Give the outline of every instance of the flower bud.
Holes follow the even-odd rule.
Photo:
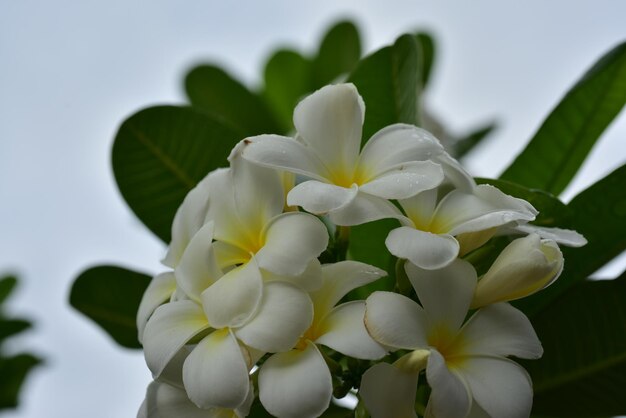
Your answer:
[[[495,303],[519,299],[532,294],[546,287],[558,278],[563,268],[563,256],[556,242],[552,240],[542,240],[538,235],[533,233],[525,237],[517,239],[507,246],[501,253],[487,272],[479,281],[474,296],[471,307],[476,308]]]

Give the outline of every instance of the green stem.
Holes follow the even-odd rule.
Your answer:
[[[341,261],[346,260],[347,256],[347,252],[349,244],[350,234],[350,226],[338,226],[336,236],[336,247],[337,261]]]

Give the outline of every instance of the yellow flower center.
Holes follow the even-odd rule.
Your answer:
[[[432,328],[430,333],[428,335],[428,343],[433,347],[444,357],[447,367],[451,369],[460,369],[467,358],[465,353],[466,351],[467,343],[461,334],[453,331],[445,324],[438,324]]]

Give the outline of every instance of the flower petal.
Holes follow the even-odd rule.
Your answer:
[[[450,156],[447,152],[443,152],[435,158],[436,162],[442,165],[446,180],[451,183],[453,187],[467,193],[472,193],[476,185],[476,183],[472,176],[464,169],[458,161]]]
[[[261,402],[267,411],[275,416],[283,418],[299,418],[318,417],[327,409],[330,403],[332,392],[331,374],[321,354],[313,343],[309,342],[304,350],[292,350],[288,352],[275,354],[264,363],[259,372],[259,395]]]
[[[275,217],[268,225],[264,235],[265,245],[257,252],[256,257],[261,268],[280,275],[298,275],[303,273],[311,261],[319,256],[326,248],[328,244],[328,231],[322,222],[314,216],[299,212],[289,212]]]
[[[407,263],[405,267],[406,272],[428,317],[432,324],[445,324],[452,330],[458,330],[467,314],[474,292],[477,280],[476,271],[470,263],[463,260],[457,259],[445,268],[437,270],[426,270]]]
[[[427,326],[427,321],[424,311],[417,303],[406,297],[395,293],[376,291],[369,296],[366,301],[366,309],[364,323],[369,334],[378,342],[386,346],[411,350],[428,347],[426,334]]]
[[[386,239],[385,243],[389,251],[394,255],[400,258],[408,259],[412,263],[424,269],[440,269],[450,264],[457,257],[459,250],[459,244],[451,235],[439,235],[419,230],[406,226],[395,229],[391,231]]]
[[[347,205],[328,214],[330,219],[335,225],[348,226],[359,225],[365,223],[386,218],[395,218],[399,219],[403,217],[402,213],[388,200],[361,192],[359,192],[354,199]]]
[[[443,152],[443,148],[437,139],[430,133],[420,128],[406,124],[395,124],[386,127],[377,132],[364,146],[360,156],[359,164],[360,168],[373,177],[377,177],[383,173],[408,162],[421,161],[427,160]]]
[[[368,411],[372,418],[407,417],[417,417],[415,410],[415,401],[417,385],[419,373],[411,373],[400,370],[388,363],[378,363],[373,366],[364,373],[362,377],[359,393]]]
[[[170,299],[176,288],[176,280],[173,272],[166,272],[157,275],[151,280],[143,295],[139,306],[136,320],[138,332],[138,340],[142,343],[145,326],[148,320],[155,310],[158,307]]]
[[[212,244],[214,254],[220,269],[227,271],[234,266],[241,264],[244,264],[250,260],[251,254],[242,248],[222,241],[214,241]]]
[[[366,359],[373,360],[383,358],[387,352],[385,348],[372,339],[364,325],[365,305],[365,301],[352,301],[338,306],[330,312],[317,327],[317,333],[319,336],[314,343],[323,344],[343,354],[359,359]]]
[[[463,351],[468,355],[515,356],[520,358],[533,359],[540,358],[543,353],[543,348],[528,318],[520,311],[506,303],[498,303],[481,309],[462,327]]]
[[[580,234],[576,231],[567,229],[543,227],[529,224],[519,224],[511,229],[528,234],[535,233],[544,239],[550,239],[555,241],[560,244],[570,247],[581,247],[587,244],[587,240]]]
[[[186,300],[168,303],[157,308],[147,323],[144,331],[143,340],[144,352],[147,364],[156,379],[159,376],[171,360],[186,343],[196,335],[209,327],[208,323],[200,306],[194,302]]]
[[[200,302],[200,294],[222,276],[222,272],[218,266],[212,244],[213,232],[213,222],[209,221],[194,235],[182,256],[179,264],[175,270],[175,274],[179,285],[188,297],[197,302]]]
[[[309,212],[316,214],[323,214],[343,208],[350,204],[355,198],[358,192],[358,188],[355,184],[353,187],[348,188],[320,182],[316,180],[310,180],[299,184],[290,191],[287,197],[287,204],[290,206],[300,206]]]
[[[451,372],[446,365],[445,360],[438,351],[432,350],[428,360],[426,372],[427,379],[432,390],[427,408],[434,417],[466,417],[470,410],[471,406],[471,397],[469,389],[459,376]]]
[[[378,279],[387,275],[385,271],[376,267],[356,261],[348,260],[322,266],[322,285],[320,289],[310,294],[312,300],[314,305],[316,321],[322,320],[343,297],[352,290],[370,283]]]
[[[243,141],[245,145],[242,152],[242,157],[247,160],[262,166],[290,172],[303,175],[310,178],[323,181],[330,176],[324,165],[319,160],[315,153],[304,145],[293,139],[274,135],[261,135],[247,138]]]
[[[303,273],[295,276],[284,276],[273,273],[267,270],[263,270],[262,273],[264,283],[274,282],[273,281],[290,283],[303,290],[310,292],[319,290],[322,284],[322,267],[318,259],[314,258],[309,263]]]
[[[262,294],[262,277],[256,262],[253,258],[251,261],[228,272],[224,276],[203,292],[201,296],[204,310],[209,322],[213,328],[236,327],[242,325],[254,315],[260,302]]]
[[[236,408],[245,401],[249,390],[249,384],[248,369],[241,348],[232,334],[227,328],[213,332],[201,340],[189,355],[186,360],[183,367],[183,382],[190,400],[200,408],[220,407],[225,408]]]
[[[360,186],[360,190],[366,193],[386,199],[405,199],[415,195],[422,191],[432,189],[438,186],[444,180],[443,171],[441,166],[430,161],[414,161],[403,165],[395,169],[386,172],[374,178],[368,182]]]
[[[533,392],[530,378],[524,369],[514,362],[507,359],[494,357],[473,357],[463,367],[462,373],[470,388],[474,399],[491,417],[522,418],[528,417],[531,411]]]
[[[236,336],[247,345],[259,350],[267,352],[274,352],[287,351],[294,347],[300,337],[311,325],[313,318],[313,307],[309,297],[305,292],[288,283],[274,282],[265,284],[263,291],[263,296],[256,315],[243,326],[235,330]]]
[[[353,84],[326,85],[304,99],[295,107],[293,121],[298,133],[309,147],[329,169],[341,169],[345,167],[354,168],[360,149],[362,129],[364,118],[365,106],[361,97]]]

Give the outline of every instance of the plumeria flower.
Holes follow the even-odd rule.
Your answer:
[[[427,132],[414,126],[403,124],[390,125],[376,133],[366,144],[359,153],[365,109],[362,98],[353,84],[340,84],[323,87],[300,102],[294,112],[294,123],[297,133],[295,140],[275,135],[263,135],[245,139],[243,153],[245,159],[261,165],[302,175],[308,179],[294,187],[287,196],[287,204],[300,206],[309,212],[317,214],[329,214],[332,221],[337,225],[350,226],[388,217],[397,217],[400,213],[387,199],[405,199],[425,190],[435,187],[444,179],[441,165],[429,161],[444,152],[437,139]]]
[[[528,202],[505,194],[495,187],[488,185],[477,185],[471,192],[455,189],[441,197],[441,189],[426,190],[413,197],[399,201],[407,216],[400,219],[402,226],[391,231],[386,240],[386,246],[392,254],[400,258],[407,259],[417,266],[426,269],[439,269],[449,265],[459,254],[462,248],[455,236],[484,231],[488,234],[481,238],[479,244],[492,236],[496,227],[520,220],[529,221],[534,219],[537,212]],[[474,241],[471,246],[477,246]]]
[[[434,271],[421,269],[407,262],[405,270],[423,306],[402,295],[388,292],[375,292],[366,301],[365,323],[372,337],[385,346],[408,350],[429,350],[426,368],[426,377],[432,390],[425,415],[429,417],[467,417],[471,412],[482,411],[492,417],[514,418],[529,417],[532,404],[532,383],[525,370],[506,356],[533,359],[542,356],[542,347],[527,317],[522,313],[506,303],[499,303],[482,308],[463,324],[475,291],[477,279],[475,269],[464,260],[456,260],[445,268]],[[375,397],[367,402],[378,403],[377,410],[382,410],[385,400]],[[405,405],[414,403],[414,398],[404,399]],[[366,386],[377,383],[365,381]]]
[[[353,301],[334,306],[351,290],[374,281],[386,275],[384,271],[372,266],[354,261],[344,261],[322,266],[323,276],[321,289],[310,293],[314,308],[314,317],[311,325],[295,345],[295,349],[287,352],[275,354],[264,363],[259,372],[259,381],[260,399],[267,411],[280,418],[303,418],[319,416],[328,408],[333,390],[330,372],[323,356],[316,345],[321,344],[348,356],[360,359],[377,359],[386,355],[386,349],[372,339],[365,328],[364,321],[365,305],[364,301]]]

